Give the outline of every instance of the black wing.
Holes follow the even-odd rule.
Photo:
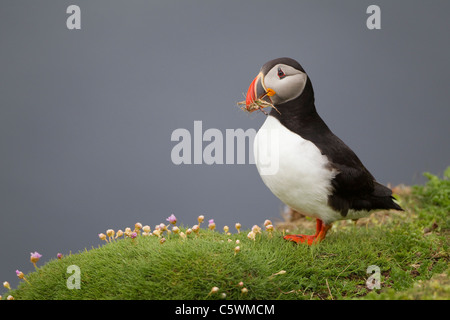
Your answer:
[[[392,190],[378,183],[369,171],[365,167],[355,153],[338,138],[334,135],[333,140],[332,147],[324,147],[332,150],[325,150],[327,156],[331,162],[331,166],[338,172],[332,181],[333,191],[328,200],[329,205],[339,212],[345,217],[349,209],[358,210],[395,209],[402,210],[393,200]]]

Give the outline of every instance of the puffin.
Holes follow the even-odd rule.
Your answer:
[[[335,221],[346,219],[356,220],[369,215],[376,210],[403,210],[393,197],[391,189],[377,182],[355,153],[339,138],[333,133],[319,115],[315,106],[314,92],[311,80],[301,65],[294,59],[284,57],[269,61],[262,66],[259,73],[250,84],[242,108],[249,112],[261,110],[268,116],[255,136],[253,150],[256,167],[264,183],[273,194],[289,207],[306,215],[316,219],[316,231],[314,235],[290,234],[284,236],[285,240],[311,245],[322,241]],[[268,106],[272,107],[268,114],[262,109]]]

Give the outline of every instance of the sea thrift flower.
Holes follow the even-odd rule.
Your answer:
[[[22,272],[18,270],[15,271],[17,276],[19,279],[23,279],[24,277],[24,276],[23,272]]]
[[[113,237],[115,233],[113,229],[108,229],[106,232],[107,237],[108,235],[109,241],[111,241],[111,237]]]
[[[192,231],[197,234],[198,234],[200,229],[199,225],[195,225],[192,227]]]
[[[220,294],[222,295],[220,295],[222,299],[225,299],[227,295],[226,294],[224,291],[223,293]]]
[[[135,224],[135,228],[134,231],[138,233],[140,233],[140,231],[142,228],[142,224],[138,222]]]
[[[116,238],[115,236],[116,240],[118,237],[122,237],[124,233],[123,232],[122,230],[118,230],[116,234]]]
[[[162,223],[159,225],[160,229],[160,230],[165,231],[167,231],[167,226],[163,223]]]
[[[177,221],[177,219],[173,213],[172,215],[167,218],[166,221],[167,221],[171,224],[175,225]]]
[[[255,241],[256,234],[252,231],[250,231],[247,236],[250,240],[254,240]]]
[[[240,252],[240,246],[236,246],[234,249],[235,255],[239,252]]]
[[[264,225],[266,228],[267,226],[268,225],[272,225],[272,224],[271,220],[267,220],[269,219],[265,220]]]
[[[215,286],[214,288],[213,286],[210,292],[210,294],[214,294],[219,292],[219,288]]]
[[[244,288],[241,289],[242,294],[247,294],[248,293],[248,289],[244,287]]]
[[[225,233],[228,233],[229,229],[229,227],[228,226],[224,226],[223,229]]]
[[[106,236],[105,234],[101,233],[99,233],[98,236],[101,240],[107,241]]]
[[[143,227],[142,230],[147,233],[149,233],[151,230],[150,226],[147,225]]]
[[[175,225],[172,229],[172,231],[174,234],[178,234],[180,231],[181,230],[177,227]]]
[[[236,223],[235,226],[236,230],[237,228],[238,233],[240,233],[241,224],[240,223]]]
[[[236,240],[236,244],[240,244],[240,240]]]
[[[57,255],[57,259],[61,260],[63,256],[63,254],[59,253]]]
[[[130,236],[132,238],[130,239],[135,239],[137,236],[137,232],[132,232]]]
[[[160,244],[162,244],[167,241],[166,240],[164,237],[159,240]]]
[[[190,228],[189,227],[186,231],[186,234],[189,235],[191,234],[193,230]]]
[[[204,221],[204,217],[205,216],[202,215],[198,216],[197,220],[198,220],[199,225]]]
[[[7,300],[14,300],[14,297],[12,295],[8,295],[7,298]]]
[[[127,237],[130,237],[132,232],[131,228],[128,227],[126,228],[125,229],[124,235]]]
[[[154,235],[160,237],[162,232],[160,229],[155,229],[153,232]]]
[[[182,239],[185,240],[187,236],[186,235],[184,232],[180,232],[180,234],[179,234]]]
[[[261,233],[261,229],[258,225],[254,225],[252,228],[252,230],[255,234],[260,233]]]
[[[214,221],[215,220],[211,219],[209,221],[208,227],[210,230],[214,230],[216,226]]]
[[[42,255],[37,252],[33,252],[35,253],[29,253],[31,254],[30,259],[30,260],[37,269],[36,264],[42,256]]]
[[[8,281],[4,281],[6,282],[3,282],[3,286],[9,290],[11,290],[11,289],[10,285]]]
[[[22,279],[28,283],[29,283],[28,281],[24,276],[23,272],[22,272],[18,270],[16,270],[16,274],[20,280],[21,279]]]
[[[238,285],[241,287],[245,284],[241,281],[241,283],[240,281]]]

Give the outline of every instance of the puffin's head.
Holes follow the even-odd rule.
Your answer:
[[[285,57],[272,60],[264,64],[259,73],[252,82],[247,92],[246,99],[246,107],[251,113],[250,107],[255,100],[261,99],[271,103],[276,106],[297,98],[302,94],[308,79],[307,74],[298,62],[290,58]]]

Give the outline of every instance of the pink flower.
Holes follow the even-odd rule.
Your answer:
[[[214,219],[210,219],[208,222],[209,224],[213,224],[214,223]]]
[[[39,261],[39,259],[43,256],[37,252],[33,252],[35,253],[29,253],[31,254],[30,259],[31,262],[35,264],[35,263]]]
[[[18,270],[15,271],[17,276],[18,276],[21,280],[24,276],[23,272],[22,272]]]
[[[24,273],[18,270],[15,271],[18,278],[21,279],[22,279],[29,283],[27,279],[25,278]]]
[[[60,253],[58,253],[57,256],[58,259],[62,259],[63,255]]]
[[[37,269],[36,263],[37,263],[42,256],[42,255],[37,252],[33,252],[35,253],[29,253],[31,254],[30,259],[30,260],[33,264],[36,269]]]
[[[135,239],[137,237],[137,233],[135,232],[131,233],[131,236],[129,236],[133,239]]]
[[[166,221],[167,221],[172,224],[175,225],[177,221],[177,219],[174,215],[173,213],[172,215],[167,218]]]
[[[272,224],[271,220],[267,220],[269,219],[265,220],[264,225],[266,228],[268,225],[272,225]]]

